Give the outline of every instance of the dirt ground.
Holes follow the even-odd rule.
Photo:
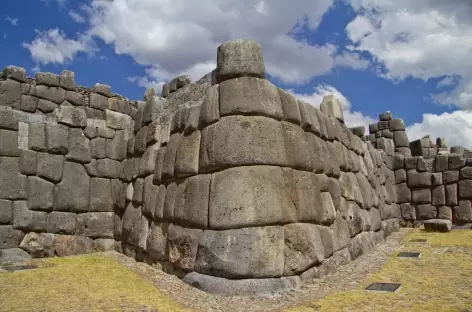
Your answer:
[[[0,273],[0,311],[214,311],[385,311],[472,311],[472,231],[466,230],[447,233],[428,233],[418,230],[404,230],[394,233],[374,251],[342,267],[335,273],[307,284],[296,290],[273,296],[227,297],[205,293],[186,284],[174,276],[115,252],[111,252],[72,257],[44,259],[36,262],[44,268],[10,273]],[[394,293],[365,292],[364,288],[372,282],[396,282],[402,284],[401,290]],[[420,259],[401,259],[394,256],[400,251],[421,251]],[[413,243],[408,241],[415,238],[427,238],[427,243]]]

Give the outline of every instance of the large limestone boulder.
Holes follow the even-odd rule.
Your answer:
[[[36,258],[50,257],[54,256],[54,244],[55,240],[54,238],[54,234],[44,233],[38,233],[30,232],[24,237],[19,247],[27,252],[31,255]]]

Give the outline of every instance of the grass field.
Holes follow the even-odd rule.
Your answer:
[[[445,233],[429,233],[418,230],[414,230],[404,237],[405,250],[421,252],[421,257],[417,259],[406,259],[396,258],[397,251],[390,259],[381,270],[365,281],[357,290],[332,294],[319,301],[312,302],[306,305],[286,310],[290,311],[387,311],[404,311],[413,312],[420,311],[451,312],[456,311],[461,312],[472,311],[472,231],[468,230]],[[399,291],[392,293],[366,292],[364,288],[373,282],[388,282],[401,283],[402,287]],[[428,240],[425,244],[409,242],[416,238],[424,238]]]

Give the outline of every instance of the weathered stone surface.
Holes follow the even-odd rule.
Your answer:
[[[359,185],[356,178],[354,174],[350,172],[346,173],[342,173],[340,179],[339,179],[341,191],[342,196],[348,200],[354,201],[358,203],[362,204],[363,201],[362,194],[360,190]]]
[[[77,216],[75,213],[61,212],[56,212],[54,211],[49,214],[48,213],[47,230],[48,233],[61,234],[68,234],[73,235],[76,231]]]
[[[73,105],[78,106],[82,106],[84,103],[84,98],[82,94],[72,91],[66,91],[65,94],[65,100]],[[87,111],[86,109],[86,113],[87,115]]]
[[[54,246],[56,254],[60,257],[76,255],[81,254],[87,254],[93,252],[93,241],[91,238],[82,236],[60,235],[55,235],[55,246]]]
[[[463,179],[472,179],[472,167],[465,167],[460,170],[460,178]],[[451,171],[455,173],[458,171]]]
[[[437,155],[435,158],[435,168],[436,172],[443,172],[448,170],[448,160],[449,156],[447,155]]]
[[[443,180],[442,175],[439,171],[439,173],[432,173],[432,186],[439,186],[443,184]]]
[[[348,245],[350,238],[350,234],[348,224],[341,216],[338,216],[330,227],[330,230],[332,234],[333,240],[333,250],[336,251],[340,250],[344,248]]]
[[[421,172],[421,173],[413,171],[408,171],[408,186],[415,187],[428,187],[432,185],[432,178],[431,173],[425,172]]]
[[[203,128],[211,124],[216,122],[220,119],[219,102],[219,85],[214,85],[208,89],[206,94],[203,100],[199,117],[199,128]]]
[[[167,224],[160,224],[152,223],[148,234],[146,246],[146,250],[150,255],[154,259],[160,261],[168,261],[168,255],[166,252],[166,237],[169,225]]]
[[[67,125],[71,127],[84,128],[87,126],[87,117],[84,109],[79,107],[61,105],[58,109],[54,110],[57,117],[58,122]]]
[[[68,140],[69,134],[67,127],[61,125],[55,124],[46,124],[45,128],[46,148],[48,153],[56,154],[60,154],[64,155],[68,153],[69,144]]]
[[[1,147],[0,152],[0,156],[3,156],[16,157],[20,155],[20,151],[18,148],[18,132],[9,130],[0,130],[0,145]]]
[[[113,202],[111,190],[111,182],[109,179],[97,178],[92,178],[90,181],[90,212],[112,212],[114,207]]]
[[[333,95],[325,95],[322,102],[320,108],[323,113],[333,117],[341,121],[342,122],[344,122],[343,109],[341,102]]]
[[[178,221],[179,224],[188,225],[194,227],[205,229],[208,227],[209,196],[210,192],[211,175],[197,175],[189,178],[178,186],[174,210],[174,220]]]
[[[232,115],[262,115],[272,117],[277,119],[281,119],[283,114],[282,106],[276,86],[270,83],[268,80],[250,77],[243,77],[225,81],[220,84],[219,90],[220,112],[221,116]]]
[[[444,185],[443,185],[435,187],[431,191],[431,201],[432,205],[437,206],[444,206],[446,203],[445,193],[445,189]]]
[[[145,217],[142,216],[141,207],[136,208],[130,202],[127,207],[123,216],[122,222],[123,226],[122,233],[123,241],[136,247],[146,248],[146,244],[148,233],[148,223]]]
[[[459,202],[459,206],[455,207],[454,210],[454,222],[460,224],[467,223],[471,223],[472,221],[472,208],[471,201],[469,200],[460,200]]]
[[[163,220],[164,214],[164,210],[166,194],[166,188],[164,185],[160,185],[158,189],[157,197],[156,202],[154,216],[156,220]]]
[[[82,165],[65,161],[64,166],[62,181],[54,187],[54,211],[87,212],[89,209],[89,201],[90,179]]]
[[[69,134],[69,151],[67,155],[66,154],[66,159],[82,163],[90,163],[91,159],[91,154],[90,141],[86,138],[81,129],[70,129]]]
[[[64,160],[64,156],[60,155],[53,155],[45,153],[37,153],[37,174],[38,176],[54,183],[57,183],[61,181],[63,173]]]
[[[405,131],[397,131],[393,133],[393,138],[395,146],[396,147],[407,147],[409,146],[409,142],[408,137]]]
[[[39,232],[46,232],[47,217],[47,213],[38,211],[32,211],[28,209],[26,201],[15,201],[13,205],[13,215],[12,222],[14,229],[19,230],[26,232],[32,232],[30,231]]]
[[[178,268],[187,271],[194,271],[195,261],[197,255],[197,251],[199,248],[199,243],[203,234],[203,231],[198,229],[191,229],[185,228],[171,224],[167,234],[167,245],[169,258],[169,262]],[[212,243],[211,239],[207,240],[202,240],[202,242]]]
[[[232,280],[224,278],[201,274],[194,272],[190,272],[183,279],[184,282],[204,291],[221,295],[236,296],[271,295],[286,291],[297,289],[302,285],[299,277],[295,276],[275,278],[251,279],[244,279]]]
[[[12,200],[25,199],[27,198],[27,177],[20,174],[19,158],[15,157],[0,157],[0,179],[1,183],[0,192],[0,199],[8,199]]]
[[[114,230],[114,216],[113,212],[95,212],[91,213],[85,213],[77,215],[77,235],[85,236],[95,238],[113,238]]]
[[[399,118],[394,118],[389,121],[389,127],[390,131],[403,131],[405,130],[405,126],[403,120]]]
[[[277,167],[261,166],[251,166],[249,167],[239,167],[229,169],[213,174],[211,184],[209,210],[209,227],[212,229],[226,229],[245,226],[270,224],[295,221],[295,207],[291,201],[287,190],[284,181],[281,168]]]
[[[282,106],[283,114],[283,120],[285,120],[291,122],[295,124],[300,125],[301,119],[299,107],[297,100],[293,95],[286,91],[279,88],[277,88]]]
[[[307,171],[313,171],[313,161],[310,152],[311,148],[308,141],[307,142],[305,133],[302,128],[294,124],[287,122],[282,122],[283,136],[285,152],[287,160],[287,165],[294,168],[298,168],[303,169]]]
[[[119,178],[121,173],[122,167],[122,163],[115,160],[110,159],[106,158],[107,159],[98,159],[97,162],[97,166],[98,176],[106,178],[115,179]]]
[[[360,256],[369,252],[374,248],[376,243],[374,239],[374,233],[370,232],[364,232],[351,239],[351,240],[348,246],[352,261]]]
[[[395,183],[398,184],[403,183],[407,181],[407,174],[405,170],[404,169],[400,169],[395,171]]]
[[[34,97],[27,95],[22,94],[20,100],[20,108],[22,111],[34,113],[36,110],[38,103],[38,99]]]
[[[437,208],[433,206],[430,204],[422,204],[416,206],[416,216],[417,220],[422,220],[435,219],[437,215]]]
[[[46,149],[46,143],[45,128],[44,124],[39,124],[31,123],[33,124],[29,124],[28,137],[28,147],[30,150],[39,151],[45,151]]]
[[[47,211],[52,211],[53,207],[53,192],[54,184],[38,177],[30,176],[28,179],[28,208],[32,210]]]
[[[11,224],[12,220],[12,207],[13,209],[12,201],[0,199],[0,225],[3,224]]]
[[[126,155],[127,147],[125,139],[125,131],[116,131],[115,136],[111,139],[107,139],[106,142],[106,157],[115,160],[121,161],[125,159]]]
[[[443,232],[449,232],[452,228],[452,223],[450,220],[432,219],[433,220],[428,220],[424,221],[424,228],[426,231]]]
[[[107,139],[99,137],[90,140],[90,147],[91,157],[97,159],[102,159],[106,157],[106,141]]]
[[[11,248],[7,249],[0,249],[0,265],[5,265],[18,264],[22,263],[29,262],[32,258],[27,252],[19,248]],[[0,273],[3,273],[7,271],[2,271],[1,266],[0,269]]]
[[[55,74],[48,72],[37,72],[35,76],[36,84],[38,85],[42,85],[58,87],[59,85],[59,76]]]
[[[321,265],[313,267],[309,269],[300,275],[300,279],[303,281],[311,281],[318,278],[325,276],[334,272],[341,266],[347,264],[351,261],[351,256],[348,248],[345,248],[339,251],[338,251],[331,257],[324,260]]]
[[[445,197],[446,205],[450,206],[454,206],[458,205],[457,186],[457,184],[451,184],[445,186]]]
[[[412,221],[416,220],[416,211],[415,207],[409,204],[410,203],[400,204],[401,214],[402,218],[405,220]]]
[[[458,185],[459,189],[459,198],[464,199],[472,199],[472,180],[461,180],[463,181],[459,181]]]
[[[177,150],[175,158],[174,173],[176,177],[182,177],[197,174],[199,167],[199,155],[200,147],[201,135],[200,131],[195,131],[189,135],[182,136],[180,142],[179,146]]]
[[[144,180],[143,189],[143,206],[142,210],[143,214],[144,215],[150,219],[154,219],[155,209],[157,199],[158,191],[158,186],[153,184],[152,179],[152,175],[148,175]]]
[[[431,203],[431,190],[429,189],[418,189],[412,191],[412,202],[418,204],[424,204]]]
[[[3,75],[7,78],[8,78],[21,82],[26,82],[26,71],[24,68],[16,66],[10,65],[3,69]]]
[[[231,278],[260,277],[277,277],[283,275],[284,265],[284,231],[282,226],[271,226],[260,228],[246,228],[233,230],[219,231],[214,231],[208,230],[204,232],[199,244],[197,258],[195,265],[195,271],[205,274],[210,274],[215,276]],[[323,257],[323,251],[320,256]]]
[[[452,222],[452,209],[451,207],[443,206],[442,207],[438,207],[438,211],[437,218],[440,219],[451,220]]]
[[[235,40],[227,41],[218,47],[217,56],[217,78],[219,82],[233,78],[246,76],[264,78],[265,76],[265,69],[261,46],[257,42],[250,40],[237,39]]]
[[[168,221],[172,221],[174,214],[175,199],[177,191],[177,184],[174,182],[167,186],[164,203],[163,218],[164,220]]]
[[[5,106],[9,106],[17,109],[20,107],[21,91],[21,83],[12,79],[8,79],[0,82],[0,103]]]
[[[284,240],[285,244],[284,249],[284,254],[285,258],[284,263],[284,275],[294,275],[300,273],[324,260],[324,253],[325,253],[320,231],[316,225],[304,223],[292,223],[284,226]]]
[[[52,257],[54,256],[54,244],[55,240],[53,234],[43,233],[38,233],[30,232],[24,237],[19,247],[24,250],[28,252],[29,254],[35,258]]]
[[[2,249],[17,248],[19,245],[25,234],[22,231],[14,229],[12,225],[0,225],[0,253]]]
[[[394,142],[392,139],[388,139],[384,138],[380,137],[382,138],[377,138],[376,143],[377,148],[382,150],[386,152],[386,154],[390,156],[394,155],[394,151],[395,147]]]
[[[108,108],[108,98],[102,95],[95,93],[91,93],[90,96],[90,107],[93,108],[104,111],[104,110]]]
[[[142,127],[137,133],[135,138],[135,142],[134,149],[135,154],[140,155],[144,153],[146,149],[146,142],[148,127]]]
[[[283,131],[280,123],[270,118],[255,116],[230,116],[222,118],[219,122],[206,128],[202,132],[199,166],[204,171],[231,166],[264,164],[271,165],[286,165],[285,145],[283,141]]]
[[[461,168],[461,167],[465,165],[465,159],[463,159],[463,155],[461,154],[450,154],[449,157],[449,170],[457,170]]]
[[[133,196],[132,200],[135,205],[140,205],[142,204],[144,188],[144,179],[139,178],[137,179],[136,179],[133,185]]]

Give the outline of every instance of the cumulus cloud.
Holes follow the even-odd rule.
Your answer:
[[[7,21],[13,26],[17,26],[18,24],[19,18],[13,18],[9,16],[8,16],[4,19]]]
[[[366,132],[368,132],[368,125],[377,121],[373,118],[368,116],[363,115],[361,112],[352,110],[352,104],[348,98],[341,92],[333,86],[322,84],[315,87],[313,93],[309,94],[298,94],[291,90],[287,90],[295,95],[298,99],[303,100],[309,103],[315,107],[319,107],[323,100],[324,96],[333,94],[337,97],[343,106],[343,110],[345,123],[348,127],[365,126]]]
[[[460,77],[454,89],[431,95],[432,100],[445,105],[453,105],[465,109],[472,109],[472,62],[470,57],[472,50],[472,2],[460,0],[445,1],[437,0],[398,0],[394,1],[386,0],[347,0],[358,14],[346,27],[346,33],[353,44],[349,47],[352,51],[367,52],[373,56],[374,60],[383,66],[380,75],[386,78],[394,80],[400,80],[410,77],[426,80],[446,76]],[[443,88],[446,81],[438,86]]]
[[[85,35],[81,35],[76,39],[69,39],[66,34],[57,28],[44,31],[40,31],[36,30],[37,34],[36,38],[30,43],[22,43],[22,46],[29,50],[30,53],[33,60],[38,63],[43,65],[50,64],[62,64],[73,59],[78,53],[88,53],[88,54],[96,52],[97,50],[91,38]]]
[[[85,23],[86,21],[86,19],[81,15],[77,12],[73,10],[70,10],[68,13],[68,14],[75,22],[80,23]]]
[[[458,110],[451,113],[444,113],[440,115],[430,114],[424,114],[422,122],[413,124],[406,129],[410,141],[418,139],[426,135],[430,135],[434,138],[441,137],[445,137],[448,146],[462,145],[468,148],[472,148],[472,111],[464,111]]]

